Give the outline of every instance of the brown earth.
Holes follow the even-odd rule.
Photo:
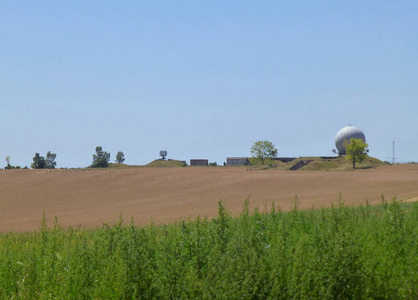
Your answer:
[[[303,209],[324,207],[337,202],[341,192],[343,202],[348,205],[365,204],[367,198],[370,204],[380,204],[382,194],[388,201],[396,196],[400,200],[409,200],[418,197],[418,164],[405,165],[383,166],[372,169],[349,171],[299,171],[257,170],[249,171],[240,167],[151,168],[94,170],[83,171],[79,170],[0,170],[0,231],[29,231],[38,229],[44,212],[50,226],[56,215],[61,226],[86,227],[100,226],[105,222],[112,224],[118,221],[120,213],[127,222],[133,217],[136,224],[147,224],[152,221],[157,224],[172,222],[190,217],[203,216],[214,217],[217,212],[217,202],[221,199],[225,201],[228,209],[235,215],[240,213],[245,199],[249,196],[252,208],[258,206],[261,210],[268,209],[273,201],[284,210],[291,209],[297,193],[299,207]]]

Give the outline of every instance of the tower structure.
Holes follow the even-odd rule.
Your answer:
[[[395,141],[393,141],[392,144],[393,144],[392,147],[392,153],[393,151],[392,158],[392,164],[395,164],[395,159],[397,159],[397,157],[395,155]]]

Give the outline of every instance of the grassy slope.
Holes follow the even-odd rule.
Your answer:
[[[109,169],[130,169],[134,168],[153,167],[183,167],[185,166],[184,162],[182,162],[177,160],[163,161],[157,160],[149,163],[145,165],[129,165],[125,164],[109,163]]]
[[[313,158],[309,158],[315,160],[299,170],[313,171],[316,170],[330,171],[331,170],[352,170],[352,162],[345,158],[329,159],[322,159],[318,157]],[[377,159],[372,157],[368,157],[363,163],[356,163],[356,168],[361,169],[369,168],[385,164],[383,162]],[[305,159],[307,158],[302,158]]]
[[[160,160],[156,160],[156,161],[151,162],[144,166],[149,167],[184,167],[186,166],[185,163],[177,160],[164,161]]]
[[[314,161],[298,170],[303,171],[341,171],[352,170],[352,163],[348,160],[344,158],[328,159],[323,159],[320,157],[301,157],[289,162],[285,163],[272,159],[266,159],[263,166],[261,162],[254,158],[249,159],[251,164],[250,168],[258,169],[263,168],[282,170],[288,170],[298,162],[304,160],[312,160]],[[157,160],[144,165],[132,165],[109,163],[109,169],[127,169],[147,167],[183,167],[187,166],[183,162],[176,160],[165,161]],[[375,167],[385,163],[373,157],[368,157],[365,162],[356,164],[356,169],[365,169]]]
[[[311,160],[313,161],[298,170],[303,171],[341,171],[352,170],[352,162],[343,157],[343,158],[328,159],[324,159],[320,157],[300,157],[290,162],[286,163],[272,159],[266,159],[264,166],[268,167],[269,169],[288,170],[293,166],[299,162],[307,160]],[[365,169],[374,167],[385,164],[378,159],[372,157],[368,157],[363,163],[356,163],[356,169]],[[253,168],[258,168],[262,167],[261,163],[255,159],[251,157],[250,162]]]
[[[140,168],[143,166],[135,165],[120,164],[114,163],[109,163],[109,167],[107,168],[112,169],[127,169],[136,168]]]

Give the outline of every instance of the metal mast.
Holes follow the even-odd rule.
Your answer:
[[[395,159],[397,159],[395,156],[395,141],[393,141],[393,153],[392,160],[392,164],[395,164]]]

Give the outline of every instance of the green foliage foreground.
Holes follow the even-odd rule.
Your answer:
[[[379,206],[349,207],[339,204],[329,209],[302,211],[281,212],[273,206],[269,212],[249,211],[247,200],[239,218],[232,218],[223,203],[219,202],[219,216],[212,220],[199,218],[170,225],[157,226],[151,225],[141,227],[131,224],[124,225],[122,221],[112,226],[106,225],[96,230],[62,229],[57,224],[48,229],[44,221],[39,231],[34,233],[0,233],[0,294],[2,299],[181,299],[410,299],[418,299],[418,243],[418,203],[402,204],[396,201],[388,205],[385,201]]]

